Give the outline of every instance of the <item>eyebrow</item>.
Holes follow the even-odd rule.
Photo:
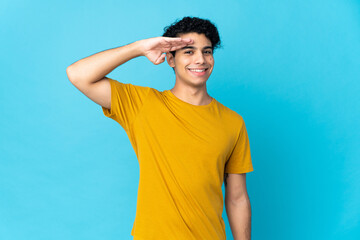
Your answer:
[[[181,50],[188,49],[198,49],[196,47],[192,46],[184,46],[186,47],[181,48]],[[204,50],[205,49],[212,49],[212,47],[210,46],[206,46],[202,49]]]

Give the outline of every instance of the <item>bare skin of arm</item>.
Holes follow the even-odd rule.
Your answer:
[[[224,180],[225,178],[225,206],[230,226],[233,236],[234,240],[251,240],[251,207],[249,198],[247,193],[246,184],[246,173],[240,174],[231,174],[225,173]]]
[[[126,45],[100,52],[79,60],[67,67],[66,72],[71,83],[84,94],[93,101],[102,106],[109,109],[111,108],[111,90],[109,81],[106,76],[117,67],[134,58],[141,56],[146,56],[153,64],[157,65],[163,63],[165,60],[166,55],[164,53],[177,50],[193,42],[193,39],[161,37],[155,37],[136,41],[127,45]]]

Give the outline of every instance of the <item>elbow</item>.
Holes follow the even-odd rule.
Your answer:
[[[68,78],[71,83],[74,83],[76,78],[75,77],[73,69],[73,66],[71,65],[66,68],[66,73]]]
[[[245,195],[240,196],[242,197],[229,197],[225,198],[225,203],[229,205],[236,205],[234,206],[243,205],[250,205],[250,200],[247,194]]]

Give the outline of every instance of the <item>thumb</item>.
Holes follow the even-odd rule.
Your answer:
[[[164,62],[166,55],[167,54],[162,54],[157,60],[155,64],[159,64]]]

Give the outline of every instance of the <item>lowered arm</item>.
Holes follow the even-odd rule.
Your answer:
[[[237,174],[233,173],[225,173],[224,179],[225,183],[225,206],[230,226],[234,239],[235,240],[251,240],[251,207],[249,198],[247,193],[246,184],[246,173]]]

